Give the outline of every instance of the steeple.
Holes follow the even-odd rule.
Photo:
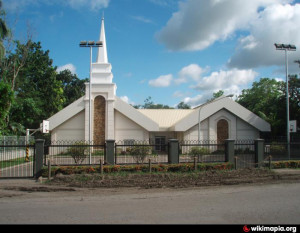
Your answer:
[[[101,24],[100,37],[100,41],[102,41],[103,46],[98,48],[98,51],[97,58],[96,62],[92,64],[92,76],[91,83],[100,84],[105,84],[112,83],[113,75],[111,71],[112,68],[110,63],[108,61],[107,53],[106,40],[104,24],[104,17],[102,17]]]
[[[97,63],[108,63],[107,51],[106,40],[105,31],[104,20],[104,16],[102,16],[101,28],[100,33],[100,37],[99,41],[102,41],[103,45],[103,47],[100,47],[98,48]]]

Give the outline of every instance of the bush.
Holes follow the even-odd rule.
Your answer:
[[[51,171],[51,175],[64,174],[62,175],[83,174],[91,174],[100,173],[100,166],[61,166],[59,167],[52,167]],[[183,163],[181,164],[156,164],[151,167],[152,172],[194,172],[194,165],[190,163]],[[148,165],[122,165],[124,166],[116,165],[104,165],[103,168],[103,172],[108,174],[112,173],[125,172],[135,173],[136,172],[148,172],[149,170]],[[197,163],[197,171],[226,170],[232,170],[234,166],[230,163],[213,163],[209,164]],[[48,173],[47,167],[44,167],[43,170],[42,175],[47,177]]]
[[[210,150],[208,148],[200,147],[192,147],[188,154],[192,157],[198,157],[198,160],[200,160],[201,156],[210,154]]]
[[[283,168],[300,168],[300,161],[278,161],[276,162],[272,162],[272,168],[276,169]]]
[[[69,149],[68,147],[68,152],[70,155],[74,160],[75,164],[81,164],[87,156],[88,154],[89,149],[88,145],[82,142],[80,142],[73,144]]]
[[[138,164],[141,163],[143,163],[147,155],[150,155],[152,151],[150,146],[139,144],[135,144],[135,145],[128,148],[127,149],[127,153],[133,156],[135,160]]]

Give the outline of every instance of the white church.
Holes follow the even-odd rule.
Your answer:
[[[113,80],[112,67],[108,60],[104,23],[102,18],[100,36],[103,46],[98,48],[98,54],[96,62],[92,64],[90,83],[86,83],[86,88],[85,95],[48,119],[50,125],[51,137],[51,141],[66,140],[77,140],[94,141],[95,144],[104,144],[105,140],[110,140],[121,141],[131,140],[145,141],[152,140],[159,144],[164,144],[168,139],[189,140],[195,140],[256,139],[260,138],[260,132],[267,132],[271,131],[270,124],[237,103],[230,98],[225,96],[220,97],[212,101],[199,106],[193,109],[136,109],[127,103],[121,100],[116,94],[117,87]],[[89,97],[91,94],[91,102]]]

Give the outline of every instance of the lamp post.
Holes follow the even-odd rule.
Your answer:
[[[92,133],[91,124],[92,119],[91,108],[91,91],[92,73],[92,48],[97,47],[102,47],[103,45],[101,41],[93,42],[95,41],[81,41],[79,45],[81,47],[89,47],[90,49],[90,72],[89,77],[90,75],[89,86],[89,143],[90,145],[92,140],[91,137],[91,131]],[[89,148],[89,164],[91,164],[91,151]]]
[[[276,50],[281,50],[285,51],[285,58],[286,76],[286,115],[287,121],[286,119],[287,127],[287,147],[288,159],[290,159],[290,140],[289,117],[289,94],[288,75],[288,51],[296,51],[296,47],[295,45],[287,44],[280,44],[274,43]]]
[[[200,145],[200,140],[201,124],[201,111],[203,106],[204,108],[204,106],[213,102],[218,101],[224,98],[228,97],[232,97],[235,95],[231,94],[230,95],[224,96],[222,96],[218,98],[212,100],[204,104],[199,106],[198,122],[198,142]]]

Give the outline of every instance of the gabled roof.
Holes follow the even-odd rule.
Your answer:
[[[167,130],[179,121],[183,119],[193,112],[195,110],[191,109],[138,109],[138,111],[152,120],[158,124],[160,130]]]
[[[143,114],[141,113],[130,105],[121,100],[119,97],[115,96],[115,109],[148,131],[159,131],[159,127],[158,123],[155,122]],[[68,120],[77,114],[85,109],[84,97],[79,98],[79,99],[60,111],[48,119],[49,122],[50,120],[50,131],[54,129]]]
[[[172,131],[185,131],[189,129],[199,123],[199,120],[202,121],[219,111],[223,109],[227,110],[260,131],[266,132],[271,130],[270,124],[236,102],[227,97],[224,96],[208,103],[202,105],[194,109],[194,111],[186,117],[184,118],[173,126],[171,128]],[[200,119],[198,118],[200,113]]]
[[[54,129],[80,112],[85,109],[84,102],[84,97],[82,97],[80,98],[74,102],[57,113],[48,119],[49,123],[50,121],[49,129],[50,131]]]
[[[200,121],[202,121],[219,111],[225,109],[251,125],[260,131],[264,131],[266,132],[271,131],[270,124],[239,104],[227,97],[220,97],[220,98],[202,105],[193,109],[186,110],[180,109],[136,109],[119,98],[120,97],[115,96],[115,109],[148,131],[171,131],[184,132],[199,123],[199,110],[200,112]],[[84,97],[82,97],[48,119],[50,122],[50,130],[54,129],[69,119],[85,109]]]
[[[119,98],[120,97],[115,96],[115,109],[133,121],[139,125],[144,128],[148,131],[159,131],[159,124],[140,112],[136,109]]]

